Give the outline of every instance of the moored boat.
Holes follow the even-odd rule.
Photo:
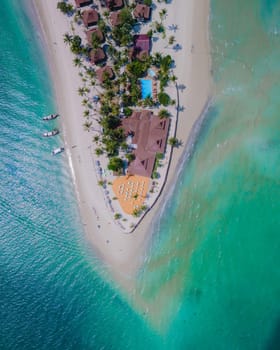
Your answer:
[[[57,129],[53,129],[52,131],[44,132],[43,135],[45,137],[49,137],[54,136],[58,134],[59,134],[59,130]]]
[[[43,119],[45,121],[56,119],[59,115],[57,114],[49,114],[51,115],[44,116]]]
[[[61,147],[57,148],[52,151],[52,155],[56,155],[63,152],[64,151],[64,147]]]

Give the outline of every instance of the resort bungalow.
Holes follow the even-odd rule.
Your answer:
[[[112,12],[110,15],[110,20],[112,27],[114,27],[120,25],[121,23],[120,11],[116,11],[118,12]]]
[[[151,8],[148,6],[144,4],[137,4],[133,12],[133,14],[136,20],[145,21],[149,20],[151,15]]]
[[[78,8],[85,6],[87,6],[93,3],[93,1],[91,0],[75,0],[76,6]]]
[[[96,64],[100,63],[106,60],[106,55],[103,49],[104,48],[98,48],[96,49],[92,49],[90,52],[90,59],[91,63]]]
[[[157,116],[154,116],[152,112],[144,110],[139,112],[134,111],[132,115],[122,121],[122,127],[126,135],[132,135],[132,143],[138,145],[134,153],[136,158],[131,162],[128,168],[128,173],[136,175],[151,177],[157,153],[164,153],[166,145],[170,122],[169,118],[161,119]]]
[[[103,34],[101,30],[98,28],[95,28],[88,30],[86,33],[87,40],[90,46],[91,44],[92,46],[93,37],[95,36],[99,39],[100,43],[103,43],[105,39]]]
[[[112,11],[118,10],[122,8],[123,6],[123,0],[105,0],[105,1],[107,8],[111,10]]]
[[[97,11],[93,9],[89,9],[84,11],[83,11],[82,15],[82,19],[85,26],[88,27],[97,24],[99,19],[99,15]]]
[[[101,84],[103,83],[106,78],[109,78],[111,80],[115,77],[114,73],[111,67],[107,66],[103,67],[102,67],[97,70],[96,71],[96,75]]]
[[[129,51],[129,57],[132,59],[137,58],[141,60],[145,60],[149,55],[150,49],[150,38],[149,36],[145,34],[140,34],[142,35],[138,35],[134,36],[134,42],[133,49],[132,47]]]

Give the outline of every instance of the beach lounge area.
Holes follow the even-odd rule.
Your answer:
[[[124,212],[131,215],[133,214],[135,210],[141,210],[141,208],[144,204],[145,199],[146,199],[149,186],[150,180],[149,178],[143,176],[133,175],[127,176],[122,176],[115,179],[112,186],[114,192]]]

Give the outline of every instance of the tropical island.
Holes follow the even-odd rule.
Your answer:
[[[33,3],[37,11],[41,29],[47,44],[46,51],[53,81],[58,112],[61,116],[62,136],[74,183],[86,236],[93,245],[97,254],[123,285],[129,283],[131,274],[136,272],[143,260],[154,218],[158,216],[166,201],[167,195],[176,181],[183,158],[190,154],[200,117],[206,109],[209,95],[210,67],[207,32],[209,3],[180,0],[174,1],[154,0],[132,1],[116,0],[112,1],[88,0],[48,1],[38,0]],[[185,8],[180,12],[180,6]]]
[[[71,32],[64,33],[64,41],[69,47],[74,56],[73,64],[79,68],[79,74],[83,83],[78,89],[78,94],[82,97],[84,129],[92,135],[96,174],[99,185],[103,188],[105,201],[116,223],[126,232],[134,230],[146,211],[152,207],[165,183],[171,157],[171,148],[180,144],[175,135],[175,128],[178,102],[168,94],[166,90],[172,90],[171,95],[176,96],[176,78],[172,69],[175,63],[170,55],[152,51],[153,34],[166,38],[166,31],[164,21],[168,11],[164,8],[159,12],[160,22],[152,21],[152,1],[133,1],[129,4],[122,0],[93,1],[85,0],[75,0],[74,4],[62,1],[57,3],[57,8],[69,18],[71,23]],[[174,45],[175,38],[172,34],[168,39],[169,45]]]

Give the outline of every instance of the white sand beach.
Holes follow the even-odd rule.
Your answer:
[[[82,84],[78,68],[73,65],[73,55],[62,39],[65,32],[70,32],[70,23],[69,18],[56,9],[57,0],[33,0],[46,44],[46,49],[55,90],[58,112],[62,115],[61,119],[66,150],[69,159],[79,203],[81,215],[84,224],[86,236],[93,246],[96,253],[121,286],[129,288],[138,269],[141,265],[145,256],[145,251],[151,235],[151,221],[157,215],[165,200],[166,195],[176,179],[177,170],[183,153],[195,122],[201,114],[209,97],[211,80],[210,75],[210,57],[208,32],[209,0],[174,0],[169,4],[156,4],[157,8],[153,13],[152,21],[156,19],[161,8],[166,8],[168,13],[164,24],[166,28],[176,24],[178,27],[176,31],[167,30],[167,36],[174,35],[179,46],[178,51],[167,45],[168,39],[164,41],[158,40],[153,44],[153,51],[170,54],[177,64],[173,72],[178,78],[177,85],[185,85],[184,89],[180,91],[180,106],[184,107],[179,114],[177,136],[184,144],[174,150],[166,184],[159,200],[154,207],[146,216],[134,232],[126,234],[114,223],[106,205],[102,189],[98,185],[92,149],[92,135],[84,130],[83,123],[83,110],[80,97],[77,90]]]

